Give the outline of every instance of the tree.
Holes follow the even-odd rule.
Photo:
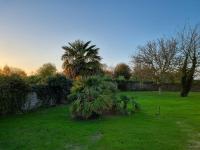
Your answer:
[[[3,67],[2,74],[7,75],[11,75],[12,73],[11,68],[8,66],[6,65]]]
[[[15,75],[17,75],[21,77],[26,77],[27,76],[26,72],[19,68],[16,68],[5,65],[1,71],[0,69],[0,74],[8,76]]]
[[[197,72],[199,55],[200,49],[200,33],[199,26],[194,26],[196,27],[185,27],[183,31],[178,34],[180,58],[180,64],[182,76],[181,79],[181,84],[182,88],[181,92],[181,96],[184,97],[188,96],[189,91],[191,90],[192,84],[194,77],[195,73]]]
[[[126,64],[125,63],[121,63],[117,65],[114,70],[114,75],[116,78],[120,76],[122,76],[126,79],[129,79],[131,75],[131,71],[130,67]]]
[[[79,40],[75,40],[77,41],[70,43],[69,41],[69,46],[64,46],[62,47],[64,50],[65,51],[61,58],[64,62],[63,63],[63,67],[64,71],[68,76],[72,78],[76,78],[78,76],[86,76],[98,74],[101,70],[101,66],[100,62],[101,58],[98,54],[99,48],[96,48],[96,45],[90,45],[91,41],[86,42]]]
[[[111,67],[109,67],[105,64],[102,64],[101,68],[102,68],[103,73],[105,77],[112,78],[113,76],[113,70],[115,70]]]
[[[49,76],[51,76],[55,74],[56,74],[56,72],[57,70],[55,65],[50,63],[45,63],[47,64],[43,64],[37,71],[37,74],[43,78],[45,78]]]
[[[133,69],[132,78],[138,81],[140,81],[141,85],[144,81],[153,81],[154,79],[154,72],[152,68],[148,65],[135,61],[134,60],[134,65]]]
[[[134,69],[138,69],[138,65],[140,69],[138,70],[143,71],[145,69],[149,71],[147,75],[151,75],[153,80],[159,85],[166,81],[167,77],[168,77],[167,74],[174,71],[176,68],[177,60],[176,56],[177,52],[177,42],[175,38],[167,39],[161,38],[156,41],[151,41],[146,44],[146,45],[138,47],[138,49],[139,53],[135,56],[132,56],[132,62],[135,64]],[[144,76],[143,72],[140,73]]]

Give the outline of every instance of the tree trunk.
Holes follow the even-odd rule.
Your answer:
[[[183,81],[185,83],[182,84],[181,97],[187,97],[191,88],[192,83],[191,82],[188,78],[188,81],[187,79]]]
[[[192,86],[193,78],[196,66],[196,58],[193,58],[192,65],[192,66],[188,71],[187,68],[187,60],[185,60],[185,63],[182,70],[182,77],[181,82],[182,88],[181,93],[181,97],[187,97],[190,91]]]
[[[182,89],[181,90],[181,95],[180,93],[181,97],[187,97],[189,91],[188,87],[187,83],[188,85],[187,78],[186,69],[185,67],[182,71],[181,85]]]

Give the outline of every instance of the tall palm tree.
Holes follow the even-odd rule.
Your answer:
[[[101,66],[100,62],[101,58],[98,54],[98,52],[99,48],[96,48],[96,45],[90,45],[91,41],[86,42],[79,40],[74,41],[76,42],[68,42],[69,46],[64,46],[62,47],[64,50],[65,51],[61,58],[64,62],[63,61],[63,66],[64,72],[67,72],[70,77],[74,78],[78,76],[86,76],[93,75],[97,73],[99,73]]]

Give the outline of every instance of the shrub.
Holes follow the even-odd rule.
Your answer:
[[[116,94],[117,88],[116,84],[108,81],[103,80],[102,78],[96,77],[88,77],[90,78],[82,79],[75,81],[71,90],[71,94],[69,96],[70,100],[73,101],[71,107],[71,113],[73,118],[88,119],[96,117],[111,111],[115,108],[116,100]]]
[[[21,111],[22,111],[22,107],[23,107],[25,103],[26,95],[27,95],[29,90],[29,86],[26,83],[20,76],[16,75],[12,75],[8,76],[0,76],[0,114],[15,113]]]
[[[34,88],[39,98],[42,102],[43,107],[44,106],[48,106],[51,105],[60,104],[64,102],[67,102],[67,97],[70,92],[70,90],[72,82],[71,80],[66,78],[65,76],[60,74],[57,74],[52,76],[46,77],[46,79],[39,83],[34,86]]]
[[[38,75],[31,75],[26,78],[26,82],[30,85],[33,86],[42,82],[42,77]]]
[[[120,95],[120,97],[118,101],[118,107],[120,112],[124,114],[130,114],[132,113],[140,110],[140,106],[139,105],[134,99],[135,98],[129,98],[128,96],[124,95]]]
[[[72,81],[71,80],[66,78],[64,75],[57,74],[54,76],[50,76],[47,80],[47,84],[52,97],[53,98],[56,100],[56,104],[60,104],[64,101],[62,100],[66,100],[69,93],[70,93],[70,89],[72,84]]]

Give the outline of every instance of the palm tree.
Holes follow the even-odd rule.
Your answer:
[[[99,48],[96,48],[96,45],[90,45],[91,41],[86,42],[79,40],[74,41],[76,42],[68,42],[69,46],[64,46],[62,47],[65,51],[61,58],[64,62],[63,61],[63,66],[64,72],[68,74],[69,77],[74,78],[78,76],[85,76],[94,75],[100,72],[101,65],[100,62],[101,58],[98,54],[98,52]]]

